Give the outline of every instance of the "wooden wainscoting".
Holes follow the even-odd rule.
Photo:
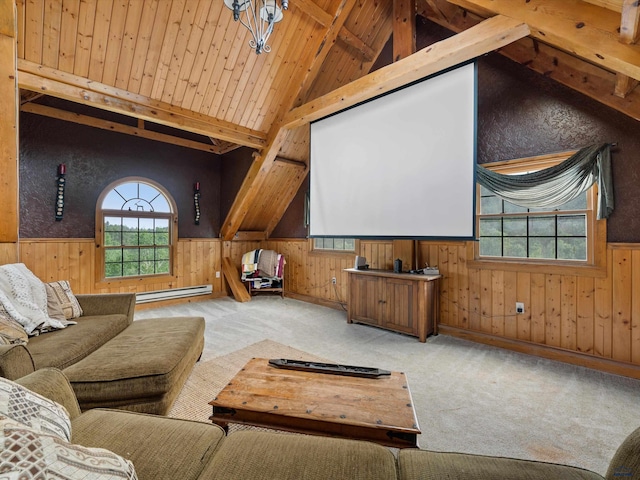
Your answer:
[[[286,261],[284,282],[285,290],[285,295],[311,302],[339,308],[346,305],[348,289],[346,268],[352,268],[354,264],[355,253],[342,253],[312,252],[309,239],[275,239],[264,241],[232,241],[224,242],[223,255],[230,257],[234,265],[240,266],[242,256],[245,252],[260,248],[273,250],[284,255]],[[391,241],[367,241],[363,240],[359,242],[360,249],[358,254],[366,257],[371,268],[392,269],[393,263],[393,245]],[[332,277],[336,277],[336,285],[332,284]]]
[[[221,241],[217,239],[179,239],[176,249],[177,256],[174,272],[174,281],[156,282],[153,277],[130,283],[120,283],[114,282],[112,286],[103,284],[97,286],[95,274],[95,239],[22,239],[20,243],[20,260],[40,278],[44,281],[69,280],[74,293],[110,293],[150,291],[208,284],[213,285],[213,296],[219,296],[226,293],[223,287],[222,278],[216,278],[216,272],[221,271]]]
[[[463,242],[420,242],[419,255],[431,265],[438,265],[443,278],[441,285],[441,318],[442,332],[539,355],[550,357],[640,378],[640,311],[640,297],[634,296],[632,288],[640,283],[640,244],[609,244],[607,248],[607,273],[604,277],[564,274],[533,273],[526,271],[471,268],[467,265],[467,244]],[[525,314],[515,314],[515,301],[525,303]]]

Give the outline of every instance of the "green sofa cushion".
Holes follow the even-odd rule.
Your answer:
[[[395,458],[389,449],[373,443],[315,436],[283,434],[277,433],[244,431],[233,433],[227,437],[213,459],[203,473],[202,478],[209,480],[325,480],[387,480],[396,478],[396,465]]]
[[[410,449],[400,450],[398,460],[399,480],[425,480],[432,479],[469,480],[479,479],[486,480],[494,479],[499,480],[549,480],[553,479],[572,480],[602,480],[601,475],[585,470],[572,467],[541,462],[520,460],[516,459],[455,453],[445,453]]]
[[[105,448],[132,461],[140,480],[190,480],[208,477],[200,477],[203,468],[211,459],[224,436],[224,431],[218,426],[206,423],[135,413],[103,409],[95,409],[84,413],[72,421],[72,442],[85,446]]]
[[[205,323],[203,317],[176,317],[172,318],[156,318],[134,321],[128,328],[88,357],[64,370],[74,388],[82,410],[99,407],[111,408],[125,406],[130,410],[150,413],[165,414],[201,353],[204,345],[204,333]],[[149,399],[158,404],[158,408],[149,409],[147,403]],[[136,410],[135,404],[141,404],[145,409]]]
[[[88,316],[76,318],[77,325],[72,325],[62,330],[53,331],[30,338],[27,347],[32,357],[36,369],[51,367],[63,369],[81,360],[99,348],[106,342],[115,337],[129,325],[128,317],[124,314],[112,314],[108,315]]]

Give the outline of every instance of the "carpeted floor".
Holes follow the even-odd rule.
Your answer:
[[[322,361],[323,359],[270,340],[264,340],[226,355],[197,363],[168,415],[171,417],[208,422],[212,407],[208,404],[215,396],[251,358],[283,358],[301,360]]]
[[[255,297],[248,303],[237,303],[231,297],[136,312],[136,319],[158,316],[202,316],[206,319],[205,351],[172,415],[190,415],[187,410],[195,408],[206,421],[212,396],[252,356],[272,358],[294,355],[294,350],[337,363],[377,367],[406,373],[410,386],[422,434],[418,439],[421,448],[440,451],[450,451],[521,458],[574,465],[604,474],[616,448],[628,434],[640,425],[640,381],[440,335],[420,344],[415,338],[363,325],[347,324],[345,312],[285,298],[273,297]],[[190,396],[202,407],[187,407],[180,404]],[[283,347],[270,348],[275,344],[287,345],[288,353],[283,354]]]

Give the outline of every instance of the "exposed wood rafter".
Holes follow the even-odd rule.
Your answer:
[[[499,53],[539,73],[555,80],[637,120],[640,120],[640,89],[631,90],[624,98],[613,95],[619,76],[608,70],[581,59],[549,44],[529,37],[515,42],[500,49]],[[455,32],[461,32],[483,21],[483,17],[451,4],[446,0],[419,0],[418,13],[432,21]],[[441,15],[444,10],[447,15]]]
[[[349,13],[355,4],[357,0],[342,0],[333,16],[333,20],[327,24],[324,36],[316,40],[317,44],[307,46],[307,58],[298,60],[302,65],[306,65],[308,68],[298,70],[298,78],[293,79],[289,84],[287,94],[284,98],[291,99],[281,106],[276,121],[269,132],[267,145],[255,158],[244,180],[221,229],[221,235],[226,241],[234,238],[235,234],[241,227],[242,223],[253,203],[260,194],[261,189],[288,134],[288,130],[283,127],[283,119],[287,112],[292,108],[301,92],[307,92],[338,33],[344,24]],[[275,213],[274,218],[279,219],[285,211]],[[276,227],[272,218],[270,228]],[[298,179],[298,187],[304,179]],[[268,229],[267,236],[272,231]]]
[[[449,2],[476,13],[484,17],[495,15],[504,15],[526,23],[530,28],[532,37],[566,51],[611,71],[620,73],[635,79],[640,79],[640,46],[620,43],[618,31],[620,27],[620,15],[616,12],[575,0],[532,0],[525,2],[509,0],[449,0]],[[581,8],[575,8],[579,2]]]
[[[295,128],[357,104],[405,85],[500,48],[528,35],[530,30],[525,23],[503,16],[495,16],[455,36],[427,47],[406,58],[380,69],[297,108],[291,110],[285,119],[285,127]]]
[[[320,7],[312,0],[296,0],[295,5],[300,7],[302,11],[311,17],[323,27],[328,29],[335,18]],[[368,61],[372,60],[374,56],[374,51],[358,37],[343,25],[336,31],[336,37],[346,44],[361,52]]]
[[[415,0],[393,0],[393,60],[396,61],[409,56],[416,51],[416,31],[415,27],[416,5]]]
[[[216,154],[220,154],[217,146],[152,131],[145,129],[143,120],[138,120],[138,127],[123,124],[80,114],[34,103],[28,103],[21,106],[21,111],[36,114],[96,128],[130,135],[203,151]]]
[[[146,120],[191,132],[254,148],[265,146],[266,134],[189,111],[139,95],[133,94],[124,90],[36,64],[21,59],[18,64],[18,81],[20,88],[49,95],[113,112]]]

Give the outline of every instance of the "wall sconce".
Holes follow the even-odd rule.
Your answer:
[[[200,192],[200,182],[196,182],[194,185],[194,195],[195,217],[195,224],[199,226],[200,216],[200,210],[199,201],[201,193]]]
[[[63,217],[64,203],[64,196],[66,179],[65,178],[66,172],[66,168],[65,164],[59,164],[58,169],[56,201],[55,206],[55,221],[61,221]]]

